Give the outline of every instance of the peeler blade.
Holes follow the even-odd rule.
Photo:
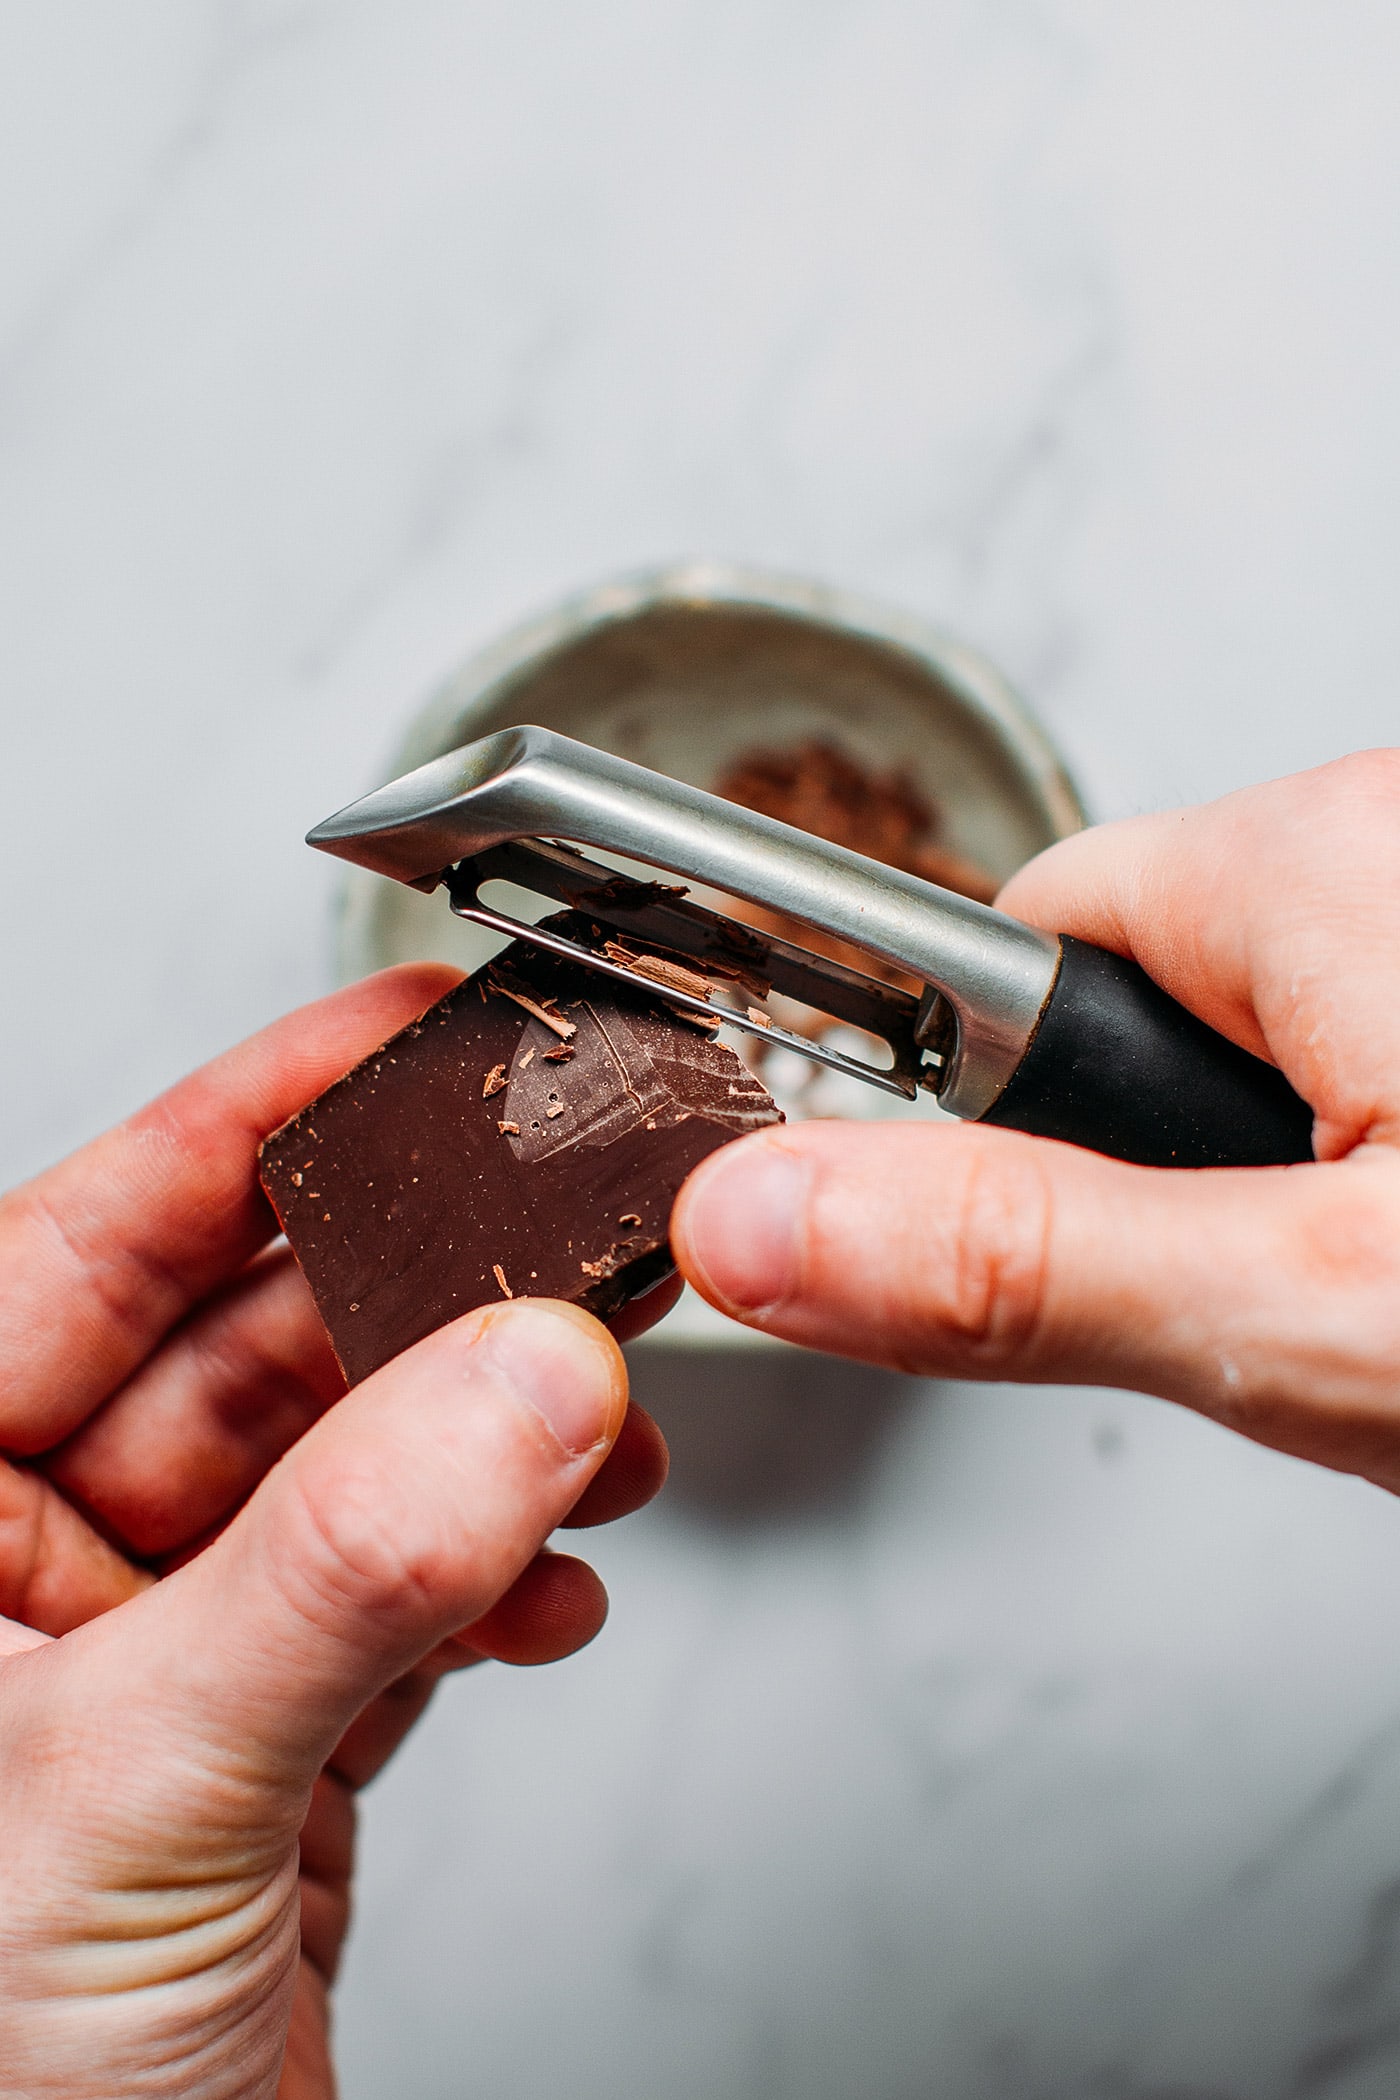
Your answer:
[[[513,940],[522,940],[620,981],[689,1013],[738,1030],[907,1100],[940,1085],[943,1059],[920,1046],[919,1001],[907,992],[744,926],[685,898],[684,893],[662,884],[634,881],[564,848],[532,842],[491,849],[450,869],[445,879],[454,914]],[[767,996],[775,990],[883,1041],[892,1053],[889,1067],[880,1067],[783,1026],[762,1010],[735,1000]],[[602,951],[488,907],[479,893],[490,881],[503,881],[559,902],[590,918],[597,939],[607,926],[629,945],[608,942]],[[696,990],[679,983],[665,968],[671,956],[683,956],[694,971]]]
[[[517,841],[544,840],[600,849],[748,900],[851,946],[926,986],[925,1015],[949,1011],[954,1023],[940,1099],[955,1115],[985,1114],[1017,1068],[1053,988],[1061,954],[1056,938],[952,892],[554,732],[531,726],[504,730],[441,757],[340,811],[310,833],[308,843],[381,874],[431,892],[457,864]]]

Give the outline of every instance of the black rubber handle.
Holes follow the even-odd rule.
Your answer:
[[[1277,1069],[1228,1041],[1171,999],[1136,963],[1065,936],[1059,973],[1033,1039],[1019,1067],[983,1121],[1067,1141],[1129,1161],[1155,1166],[1192,1167],[1281,1164],[1312,1159],[1312,1112]]]

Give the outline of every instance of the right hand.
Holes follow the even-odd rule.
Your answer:
[[[672,1233],[683,1272],[710,1301],[747,1324],[795,1341],[929,1375],[1116,1385],[1180,1401],[1262,1442],[1400,1490],[1400,751],[1367,753],[1204,806],[1091,830],[1033,860],[1000,895],[1003,910],[1135,958],[1169,993],[1235,1042],[1277,1063],[1314,1110],[1316,1163],[1275,1169],[1165,1171],[1134,1166],[994,1127],[812,1124],[759,1133],[721,1150],[693,1174],[678,1203]]]

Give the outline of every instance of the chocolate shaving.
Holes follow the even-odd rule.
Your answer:
[[[520,1127],[518,1123],[513,1121],[498,1121],[498,1130],[500,1134],[520,1135]]]
[[[617,1221],[620,1226],[629,1227],[640,1227],[642,1223],[642,1216],[636,1212],[628,1212],[621,1215]]]
[[[514,1293],[508,1283],[501,1264],[493,1264],[493,1273],[503,1295],[508,1299],[513,1299]]]
[[[557,1047],[542,1053],[541,1061],[557,1063],[572,1060],[577,1053],[570,1044],[562,1044]],[[522,1059],[522,1068],[525,1061]]]
[[[482,1094],[484,1098],[489,1098],[506,1087],[507,1081],[505,1063],[497,1063],[487,1074],[483,1083]]]
[[[707,1000],[716,987],[708,978],[673,961],[650,953],[638,953],[613,940],[604,940],[603,952],[608,959],[626,965],[639,975],[667,990],[681,992]]]
[[[757,1025],[766,1029],[770,1028],[774,1025],[770,1016],[760,1008],[750,1006],[746,1009],[748,1019]]]
[[[570,893],[570,902],[580,909],[586,908],[589,903],[604,902],[640,907],[663,898],[680,898],[688,894],[687,886],[666,884],[653,880],[640,880],[619,873],[581,897]]]
[[[496,979],[491,978],[491,989],[517,1004],[566,1042],[576,1034],[578,1026],[557,1014],[551,1013],[542,1004],[523,993],[513,990]]]

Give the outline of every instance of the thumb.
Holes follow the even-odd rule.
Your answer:
[[[128,1736],[134,1697],[147,1740],[211,1750],[221,1771],[233,1766],[295,1796],[310,1783],[349,1724],[370,1700],[452,1632],[482,1617],[530,1562],[604,1458],[626,1411],[626,1373],[618,1347],[600,1324],[573,1308],[545,1301],[519,1301],[466,1316],[415,1346],[356,1388],[287,1453],[228,1529],[201,1555],[138,1599],[81,1631],[84,1692],[100,1700],[103,1677],[124,1675]]]
[[[1376,1477],[1395,1473],[1398,1408],[1376,1365],[1394,1363],[1400,1315],[1400,1162],[1393,1157],[1295,1168],[1173,1172],[1131,1166],[1075,1148],[992,1128],[816,1123],[756,1135],[720,1150],[690,1177],[671,1225],[678,1262],[695,1288],[730,1316],[798,1343],[927,1375],[1123,1386],[1182,1401],[1281,1448]]]

